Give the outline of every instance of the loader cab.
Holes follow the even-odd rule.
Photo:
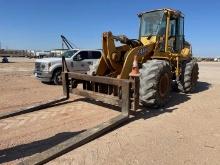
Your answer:
[[[168,40],[167,49],[172,52],[176,53],[180,53],[184,46],[184,17],[182,16],[171,14],[170,15],[170,19],[167,19],[170,21],[168,21],[169,23],[167,27],[168,29]]]
[[[180,53],[183,48],[184,44],[184,18],[181,12],[175,10],[167,9],[158,9],[160,10],[156,10],[143,13],[139,14],[140,21],[139,40],[145,45],[147,45],[153,42],[154,43],[158,43],[158,48],[157,48],[159,52],[165,52]]]

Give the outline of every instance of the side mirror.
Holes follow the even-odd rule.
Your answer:
[[[80,54],[78,54],[74,56],[73,59],[75,61],[79,61],[83,60]]]

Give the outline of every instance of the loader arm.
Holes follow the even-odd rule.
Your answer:
[[[117,47],[115,45],[114,40],[116,37],[111,34],[113,33],[109,32],[105,32],[104,34],[103,32],[103,38],[102,42],[103,50],[103,54],[100,61],[100,66],[99,66],[97,71],[97,75],[104,75],[103,71],[109,69],[111,73],[114,72],[119,75],[123,66],[123,52],[127,52],[130,48],[128,45],[124,45]]]
[[[133,61],[135,55],[138,55],[138,61],[141,62],[145,61],[150,58],[154,49],[155,45],[155,43],[150,42],[147,44],[143,45],[141,41],[137,40],[132,40],[123,35],[118,36],[114,36],[111,32],[104,32],[103,35],[102,46],[103,44],[103,54],[96,72],[96,75],[103,76],[105,76],[111,73],[111,77],[122,79],[127,79],[129,78],[129,74],[131,70]],[[116,41],[114,40],[119,41],[123,44],[122,45],[116,47],[115,42]]]

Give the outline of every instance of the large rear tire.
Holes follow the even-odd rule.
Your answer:
[[[169,100],[171,87],[171,70],[170,66],[168,62],[164,60],[150,60],[143,64],[142,69],[140,69],[140,102],[145,106],[156,108],[158,108],[165,105],[168,100]]]
[[[192,93],[195,89],[198,79],[199,72],[199,68],[197,62],[194,60],[192,60],[190,61],[186,63],[185,63],[182,75],[183,75],[181,79],[183,80],[181,80],[182,88],[183,86],[182,92],[187,93]]]

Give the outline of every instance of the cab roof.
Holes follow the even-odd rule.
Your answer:
[[[177,15],[183,17],[184,17],[184,15],[181,11],[169,8],[161,8],[163,9],[159,9],[147,11],[139,13],[138,15],[140,18],[143,14],[157,11],[168,11],[175,15]]]

